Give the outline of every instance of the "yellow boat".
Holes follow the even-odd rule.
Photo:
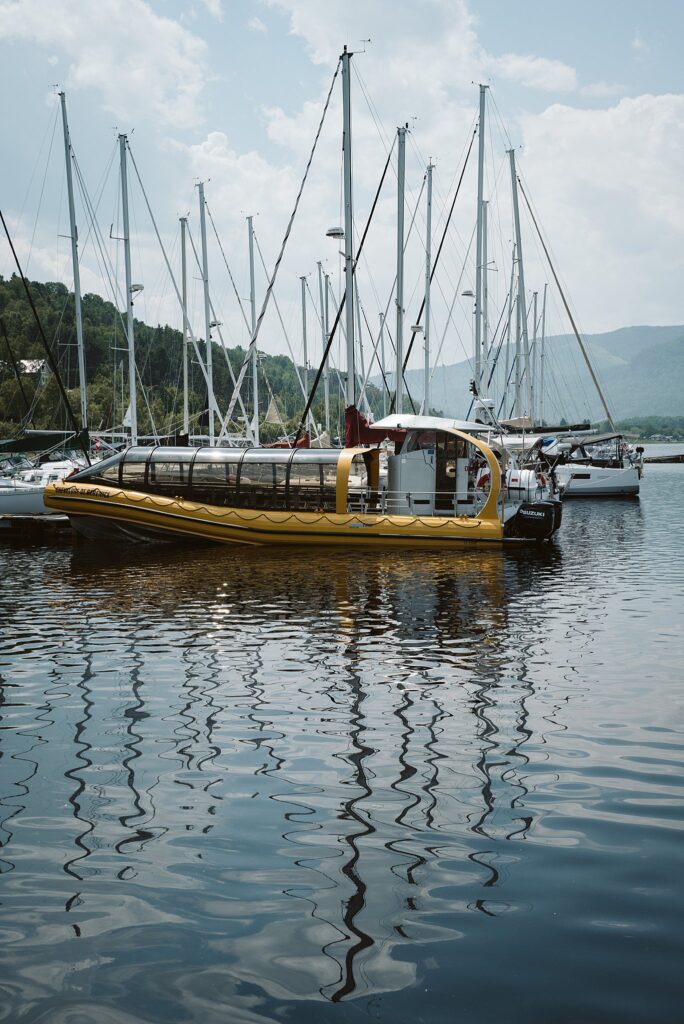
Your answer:
[[[439,418],[414,416],[393,454],[387,454],[386,478],[380,447],[324,449],[133,447],[46,488],[44,501],[49,508],[68,514],[75,529],[87,537],[110,540],[116,535],[137,539],[184,539],[253,545],[281,544],[434,547],[468,543],[493,543],[548,540],[560,524],[560,502],[514,499],[502,489],[501,452],[497,453],[481,439]]]

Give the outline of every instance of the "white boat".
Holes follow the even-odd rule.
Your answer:
[[[545,455],[549,462],[551,474],[561,498],[602,497],[635,497],[639,495],[641,477],[643,472],[643,448],[627,445],[619,433],[579,438],[571,438],[546,446]]]
[[[85,466],[85,460],[69,459],[44,463],[18,473],[13,476],[0,477],[0,517],[9,516],[32,516],[54,514],[44,503],[43,498],[46,486],[64,479],[73,472]]]

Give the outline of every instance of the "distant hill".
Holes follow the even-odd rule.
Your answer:
[[[600,383],[615,419],[654,415],[675,416],[684,415],[684,325],[628,327],[605,333],[585,336],[584,341]],[[593,420],[605,418],[602,408],[574,335],[559,335],[548,338],[545,345],[546,379],[545,420],[563,418],[570,420],[587,416]],[[470,363],[466,361],[436,368],[432,383],[432,407],[455,416],[465,416],[469,403],[468,386],[473,374]],[[412,394],[419,398],[423,389],[423,371],[407,371],[407,384]],[[499,357],[499,370],[490,394],[497,401],[500,395],[499,377],[503,380],[505,349]]]

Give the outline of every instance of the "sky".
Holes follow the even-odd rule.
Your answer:
[[[99,250],[80,188],[76,198],[83,292],[94,291],[123,305],[123,255],[117,134],[126,132],[142,183],[129,165],[133,278],[145,287],[136,297],[136,317],[182,327],[180,310],[145,203],[144,188],[175,275],[180,276],[179,217],[187,214],[192,237],[199,250],[198,181],[203,181],[216,232],[208,224],[209,277],[214,308],[225,344],[245,344],[249,335],[227,268],[244,303],[250,297],[246,216],[253,215],[258,248],[256,258],[257,312],[284,236],[343,45],[354,51],[352,83],[355,234],[361,236],[397,126],[408,124],[405,218],[413,227],[406,244],[405,324],[414,323],[423,294],[426,229],[425,167],[434,164],[433,253],[437,246],[477,116],[479,84],[488,85],[485,192],[489,205],[489,293],[492,324],[506,306],[513,234],[507,149],[514,148],[521,176],[581,330],[594,333],[630,325],[684,323],[681,282],[684,258],[684,98],[679,41],[684,37],[684,6],[677,0],[518,0],[143,0],[0,0],[0,83],[4,100],[0,155],[0,205],[29,278],[72,282],[64,157],[57,90],[65,90],[73,151],[103,239]],[[302,352],[301,276],[306,277],[307,335],[311,364],[320,350],[317,262],[330,274],[333,295],[341,295],[339,244],[325,233],[341,223],[341,84],[339,75],[275,288],[259,337],[259,347],[270,352]],[[475,160],[470,158],[433,287],[431,327],[434,359],[451,364],[472,354],[472,299],[461,294],[474,288]],[[392,330],[396,315],[392,292],[396,263],[396,172],[394,156],[358,271],[368,345],[384,309]],[[527,297],[552,280],[526,209],[521,211]],[[189,306],[193,331],[203,337],[202,283],[197,265],[189,271]],[[559,296],[549,289],[547,333],[568,331]],[[0,275],[14,270],[5,240],[0,238]]]

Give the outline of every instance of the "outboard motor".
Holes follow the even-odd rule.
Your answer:
[[[562,504],[553,500],[533,502],[523,502],[514,516],[505,524],[505,536],[512,538],[530,539],[540,541],[546,540],[551,537],[560,524],[561,510],[556,508]]]

